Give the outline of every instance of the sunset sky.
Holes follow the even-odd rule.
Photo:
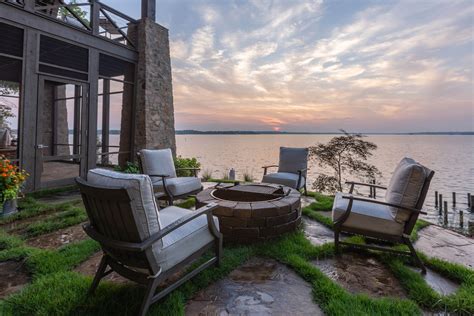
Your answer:
[[[342,128],[352,131],[379,132],[441,131],[474,131],[473,71],[474,63],[474,5],[473,1],[292,1],[234,1],[229,0],[197,1],[157,0],[157,22],[169,28],[172,64],[176,129],[221,130],[272,130],[320,132],[337,130]],[[104,0],[109,4],[135,17],[139,16],[139,1]]]

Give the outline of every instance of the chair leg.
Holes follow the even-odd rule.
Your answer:
[[[223,241],[222,234],[216,241],[216,246],[215,244],[216,250],[216,255],[217,259],[216,266],[219,267],[222,259]]]
[[[173,197],[170,195],[168,195],[168,202],[169,206],[172,206],[174,201]]]
[[[307,196],[308,196],[307,190],[307,186],[305,182],[304,189],[304,195]]]
[[[154,278],[149,281],[141,307],[138,315],[141,316],[145,316],[150,306],[157,287],[159,283],[157,278]]]
[[[404,242],[408,247],[410,251],[412,257],[417,265],[418,265],[422,272],[422,274],[426,274],[426,269],[423,263],[419,257],[418,256],[411,242],[408,238],[403,238]]]
[[[100,262],[98,269],[95,275],[92,283],[90,288],[88,292],[88,295],[93,295],[100,281],[103,276],[108,264],[107,261],[107,255],[103,255]]]

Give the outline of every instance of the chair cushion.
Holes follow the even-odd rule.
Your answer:
[[[300,188],[304,187],[305,182],[305,178],[303,177],[302,176],[301,182],[299,188],[297,188],[297,185],[299,176],[298,174],[283,172],[279,172],[275,173],[269,174],[263,176],[262,182],[267,183],[271,183],[284,185],[295,189],[300,189]]]
[[[201,189],[202,185],[200,179],[195,177],[179,177],[175,178],[170,178],[166,179],[167,188],[173,196],[178,196],[188,194],[191,192]],[[153,184],[155,191],[159,192],[163,192],[163,183],[161,178],[153,178]]]
[[[144,149],[140,150],[140,154],[143,171],[145,174],[152,175],[167,175],[172,178],[176,177],[176,172],[173,158],[172,154],[171,149],[167,149],[153,150]]]
[[[352,206],[351,213],[347,220],[344,222],[343,227],[348,227],[356,229],[360,229],[372,232],[387,234],[395,236],[399,236],[403,233],[404,225],[401,223],[397,222],[392,214],[390,207],[383,205],[360,201],[354,201]],[[332,218],[334,222],[344,214],[348,206],[349,200],[343,198],[343,193],[338,192],[335,197],[332,212]]]
[[[298,148],[280,147],[279,163],[279,167],[278,172],[291,173],[298,173],[299,170],[307,168],[308,154],[308,148]],[[302,175],[306,177],[306,171]]]
[[[403,158],[396,168],[392,176],[385,195],[385,201],[391,203],[408,207],[415,208],[417,204],[426,179],[430,173],[430,170],[410,158]],[[410,216],[410,211],[395,208],[391,208],[392,213],[398,222],[403,222],[408,220]]]
[[[213,241],[215,237],[210,233],[207,222],[207,216],[202,215],[187,223],[177,229],[164,237],[163,238],[163,248],[159,251],[155,252],[156,259],[161,267],[165,271],[179,263],[198,250],[207,244]],[[183,217],[193,213],[193,211],[174,206],[170,206],[163,209],[159,212],[161,221],[164,228],[177,220]],[[213,217],[216,226],[219,227],[218,217]]]
[[[112,188],[125,188],[132,200],[131,204],[134,217],[137,221],[136,225],[141,239],[145,240],[153,234],[159,232],[161,226],[157,205],[154,196],[153,188],[151,180],[147,175],[133,174],[127,174],[105,169],[93,169],[88,172],[87,178],[88,184]],[[161,241],[152,246],[157,249],[161,248]]]

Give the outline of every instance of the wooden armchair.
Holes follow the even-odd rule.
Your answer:
[[[335,235],[335,249],[338,254],[340,244],[355,247],[361,247],[376,250],[387,251],[399,254],[410,255],[425,274],[426,269],[416,253],[410,239],[410,235],[420,214],[425,214],[422,209],[434,172],[409,158],[404,158],[396,168],[388,187],[357,182],[347,182],[351,185],[349,194],[337,193],[335,197],[332,213]],[[395,250],[388,248],[372,245],[360,245],[339,241],[340,232],[346,232],[397,243],[402,243],[408,246],[409,252]],[[355,186],[368,186],[371,190],[371,199],[353,195]],[[384,199],[378,200],[375,193],[376,189],[387,190]]]
[[[113,271],[146,287],[146,292],[138,315],[145,315],[150,305],[156,302],[204,269],[214,264],[219,264],[222,252],[222,235],[219,231],[217,218],[211,215],[216,204],[210,204],[195,211],[188,210],[173,206],[158,211],[150,178],[145,175],[124,174],[102,169],[94,169],[88,172],[88,182],[80,178],[76,178],[90,222],[83,226],[87,234],[102,245],[103,256],[89,292],[93,293],[102,278]],[[208,250],[214,248],[215,255],[195,269],[159,292],[155,292],[160,283],[198,258]]]
[[[279,165],[273,165],[263,166],[264,172],[262,182],[267,183],[281,184],[298,190],[304,188],[304,192],[307,196],[306,178],[307,174],[308,148],[296,148],[280,147]],[[278,167],[278,172],[269,174],[267,173],[268,169],[273,167]]]
[[[199,168],[181,168],[177,170],[185,170],[192,171],[194,177],[177,177],[176,169],[175,168],[172,153],[170,149],[152,150],[142,149],[137,155],[140,169],[143,174],[147,174],[151,178],[157,199],[164,199],[168,200],[169,205],[173,205],[174,199],[182,198],[199,193],[203,188],[200,179],[197,177]]]

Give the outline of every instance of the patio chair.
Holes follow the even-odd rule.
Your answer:
[[[158,199],[167,199],[169,204],[172,206],[174,199],[184,198],[199,193],[203,188],[197,174],[200,169],[196,168],[181,168],[177,170],[187,170],[192,172],[194,176],[192,177],[177,177],[177,175],[171,150],[169,149],[154,150],[142,149],[137,155],[141,172],[150,176],[153,184],[154,190]]]
[[[172,206],[159,210],[156,203],[151,180],[147,175],[125,174],[103,169],[93,169],[88,172],[87,181],[80,178],[76,178],[90,222],[83,226],[87,234],[101,245],[103,256],[89,291],[90,294],[94,293],[101,279],[113,271],[146,287],[146,292],[138,315],[145,315],[150,305],[156,302],[201,271],[214,264],[219,265],[222,252],[222,239],[217,218],[212,216],[212,211],[217,204],[210,204],[194,211]],[[197,259],[208,250],[213,248],[215,254],[208,260],[156,294],[155,292],[158,286],[165,280]]]
[[[419,215],[427,213],[421,211],[429,188],[430,182],[435,172],[427,168],[410,158],[403,158],[396,168],[387,187],[371,184],[355,182],[347,182],[350,186],[349,194],[337,193],[333,204],[332,217],[334,223],[335,241],[335,249],[338,254],[340,244],[355,247],[361,247],[376,250],[387,251],[399,254],[410,255],[425,274],[426,269],[417,254],[410,240],[410,236]],[[339,241],[340,232],[352,233],[396,243],[402,243],[409,247],[409,252],[396,250],[374,245],[362,245]],[[371,198],[364,198],[353,194],[355,186],[366,186],[371,188]],[[376,199],[375,189],[383,189],[387,191],[383,200]]]
[[[270,165],[262,167],[264,170],[264,175],[261,182],[267,183],[280,184],[299,190],[304,187],[304,194],[307,195],[306,180],[308,156],[308,148],[298,148],[280,147],[279,161],[279,165]],[[278,167],[278,171],[275,173],[267,174],[267,170],[272,167]]]

